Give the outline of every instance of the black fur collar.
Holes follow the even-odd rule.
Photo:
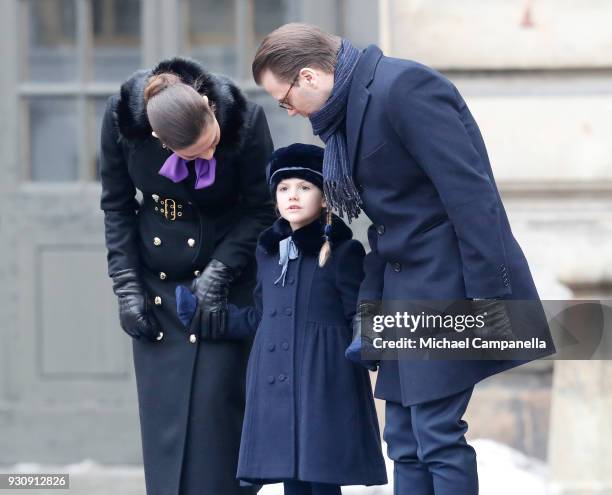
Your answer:
[[[272,226],[262,232],[259,238],[259,243],[268,253],[272,254],[278,252],[279,246],[279,242],[291,235],[293,240],[300,251],[309,254],[318,254],[324,242],[324,225],[322,221],[317,220],[293,232],[287,220],[279,217]],[[334,244],[345,240],[351,239],[353,234],[351,230],[340,217],[333,215],[332,228],[330,238],[333,250]]]
[[[144,88],[149,77],[162,72],[171,72],[177,74],[186,84],[192,84],[200,94],[207,95],[216,108],[215,113],[221,129],[221,138],[218,149],[238,150],[245,136],[245,124],[247,101],[240,89],[227,77],[208,72],[197,62],[191,59],[176,57],[160,62],[153,70],[142,70],[137,72],[122,85],[116,115],[118,128],[123,138],[128,139],[154,139],[151,135],[152,130],[147,116],[144,100]]]

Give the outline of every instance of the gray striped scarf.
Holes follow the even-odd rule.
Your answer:
[[[362,53],[346,39],[342,39],[334,72],[334,84],[331,96],[322,109],[309,116],[314,134],[320,137],[325,144],[323,167],[325,197],[328,205],[337,211],[343,217],[345,212],[349,222],[360,214],[361,199],[351,176],[351,169],[348,158],[345,130],[346,109],[353,72]]]

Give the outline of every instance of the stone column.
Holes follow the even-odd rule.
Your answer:
[[[572,361],[555,361],[551,418],[551,430],[549,442],[550,483],[551,493],[557,495],[595,495],[612,494],[612,360]],[[576,299],[612,299],[612,278],[596,277],[588,281],[588,273],[581,269],[580,280],[575,275],[565,282],[573,289]],[[610,328],[612,322],[607,322],[606,328]],[[610,338],[604,345],[610,346]],[[612,349],[606,349],[609,355]]]

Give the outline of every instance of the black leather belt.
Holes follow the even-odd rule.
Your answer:
[[[190,202],[182,200],[170,198],[165,198],[157,194],[153,194],[145,197],[143,205],[145,209],[170,221],[191,221],[199,219],[199,215],[194,206]]]

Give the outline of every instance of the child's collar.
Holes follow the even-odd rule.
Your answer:
[[[291,235],[293,240],[300,252],[317,255],[325,241],[323,234],[324,230],[324,223],[318,219],[307,225],[293,232],[292,231],[288,221],[281,217],[276,220],[272,226],[262,232],[259,238],[259,244],[269,253],[277,253],[279,248],[278,243]],[[333,219],[330,239],[333,249],[333,244],[344,240],[351,239],[353,234],[351,230],[340,217],[333,215]]]

